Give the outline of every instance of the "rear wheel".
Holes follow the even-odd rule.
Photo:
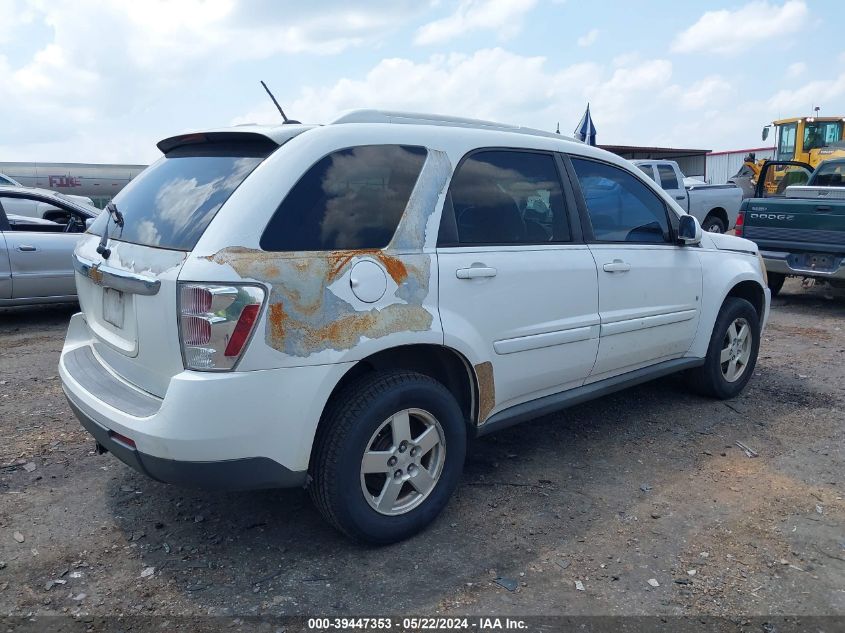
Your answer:
[[[459,480],[466,450],[466,431],[462,413],[454,397],[442,384],[431,378],[414,372],[394,370],[368,374],[349,386],[331,403],[315,443],[315,450],[312,457],[310,493],[315,504],[324,517],[338,529],[354,539],[379,544],[391,543],[410,537],[433,521],[446,505]]]
[[[724,233],[726,229],[725,224],[722,219],[716,216],[712,215],[708,215],[705,219],[702,227],[704,231],[708,232],[719,233]]]
[[[768,286],[770,290],[773,297],[776,297],[780,292],[784,284],[786,277],[786,275],[779,273],[767,273],[768,281]]]
[[[689,373],[690,385],[700,393],[721,399],[733,398],[741,392],[751,378],[756,363],[759,347],[760,324],[758,315],[752,304],[746,300],[736,297],[728,297],[724,303],[715,324],[704,364]]]

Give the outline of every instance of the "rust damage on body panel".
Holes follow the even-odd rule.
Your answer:
[[[328,349],[341,350],[353,348],[362,338],[377,338],[404,331],[427,331],[432,327],[433,315],[422,305],[428,295],[431,259],[428,254],[416,253],[393,256],[380,251],[338,251],[295,253],[276,253],[238,247],[224,249],[207,259],[216,263],[230,265],[242,278],[259,280],[271,286],[266,334],[266,340],[271,347],[290,355],[304,357]],[[392,304],[361,308],[335,294],[330,287],[332,283],[347,277],[349,269],[362,257],[371,258],[381,263],[396,283]]]
[[[418,332],[431,330],[435,315],[425,305],[429,296],[432,256],[425,253],[426,228],[451,175],[451,164],[446,153],[429,149],[429,154],[390,244],[385,249],[367,249],[299,252],[271,252],[241,247],[226,248],[206,258],[218,264],[231,266],[241,278],[258,280],[271,286],[265,339],[270,346],[286,354],[303,358],[325,350],[344,350],[352,348],[363,338],[375,339],[402,332]],[[378,262],[391,281],[383,298],[374,304],[366,304],[354,298],[351,288],[346,289],[336,284],[348,284],[352,267],[363,258]]]
[[[478,384],[478,423],[481,424],[488,418],[495,405],[495,389],[493,367],[491,361],[487,361],[474,366]]]
[[[407,279],[408,273],[407,268],[400,257],[392,256],[381,250],[375,249],[361,249],[355,250],[332,252],[329,256],[333,264],[333,267],[329,279],[330,282],[339,277],[349,263],[357,257],[365,256],[369,256],[380,262],[397,285],[401,284]]]

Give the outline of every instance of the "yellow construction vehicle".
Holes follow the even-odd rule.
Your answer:
[[[842,132],[845,127],[845,116],[817,117],[795,117],[778,120],[763,128],[762,139],[767,140],[773,127],[776,140],[774,161],[793,161],[810,165],[814,169],[821,162],[828,159],[845,157],[845,137]],[[754,154],[749,154],[745,159],[743,166],[734,179],[744,176],[754,185],[765,160],[756,160]],[[795,172],[785,167],[769,175],[767,179],[767,188],[783,189],[790,184],[788,175]]]

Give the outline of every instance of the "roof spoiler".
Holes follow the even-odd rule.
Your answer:
[[[247,131],[222,131],[220,132],[205,132],[184,134],[170,137],[157,142],[157,146],[162,153],[166,154],[179,147],[190,145],[198,145],[216,143],[251,143],[263,145],[272,145],[274,149],[280,145],[269,137],[263,134]]]

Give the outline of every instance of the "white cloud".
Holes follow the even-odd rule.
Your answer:
[[[3,87],[0,111],[3,128],[0,153],[20,159],[95,160],[96,153],[114,161],[123,155],[124,141],[135,150],[134,131],[144,119],[157,119],[158,130],[143,142],[149,146],[174,124],[165,105],[174,93],[181,99],[210,75],[222,75],[234,63],[292,53],[333,54],[362,44],[375,44],[421,10],[413,0],[377,0],[358,5],[336,0],[302,4],[289,0],[252,0],[242,3],[231,0],[144,0],[0,0],[0,43],[16,54],[0,52],[0,83]],[[26,41],[27,49],[21,43],[21,24],[32,23],[47,41]],[[72,147],[70,154],[53,154],[61,146]],[[36,51],[27,58],[20,59],[26,49]],[[100,142],[87,141],[96,133]]]
[[[521,29],[523,16],[536,6],[537,0],[461,0],[455,12],[444,18],[425,24],[418,29],[414,42],[419,45],[429,45],[447,41],[475,30],[489,30],[496,31],[501,39],[506,39],[515,35]]]
[[[727,97],[732,93],[733,89],[730,83],[719,75],[710,75],[694,82],[686,88],[675,86],[670,87],[664,94],[672,99],[675,104],[685,110],[707,110],[711,111],[716,107],[724,103]]]
[[[384,59],[360,78],[344,78],[326,86],[305,88],[287,111],[298,118],[308,112],[308,121],[327,122],[344,110],[368,107],[428,112],[497,120],[553,130],[559,120],[563,133],[571,133],[589,101],[602,141],[611,142],[649,138],[652,132],[642,125],[643,117],[672,105],[671,100],[658,96],[671,85],[672,65],[668,60],[639,60],[631,66],[613,67],[588,62],[554,69],[545,57],[520,55],[500,48],[478,50],[472,54],[434,55],[422,63],[402,58]],[[279,116],[270,103],[261,102],[253,111],[235,119],[232,123],[276,121]]]
[[[806,73],[807,67],[806,63],[800,62],[795,62],[786,67],[786,76],[792,78],[800,77]]]
[[[712,52],[729,55],[753,48],[762,42],[793,33],[802,28],[807,21],[809,12],[804,0],[789,0],[781,5],[770,4],[765,1],[754,1],[734,11],[725,9],[705,12],[698,21],[677,36],[672,45],[672,51],[683,53],[702,52],[707,53]]]
[[[589,32],[582,36],[577,39],[577,43],[579,47],[588,47],[592,45],[597,39],[599,35],[599,29],[591,29]]]
[[[841,105],[845,99],[845,71],[838,75],[824,80],[811,81],[792,89],[780,90],[767,100],[766,105],[774,116],[794,116],[811,113],[814,106],[819,106],[830,114],[840,114],[842,109]],[[840,107],[834,107],[838,103]]]

